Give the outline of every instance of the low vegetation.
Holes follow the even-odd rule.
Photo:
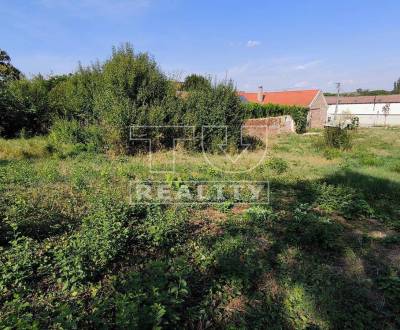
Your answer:
[[[130,45],[122,45],[105,61],[63,76],[25,78],[11,63],[9,56],[0,50],[0,134],[4,139],[0,139],[0,329],[98,329],[248,328],[253,329],[395,329],[400,327],[400,206],[400,150],[399,129],[358,130],[345,135],[326,130],[326,135],[288,135],[271,139],[266,158],[260,142],[244,152],[241,161],[251,172],[237,173],[238,163],[231,163],[240,147],[240,128],[244,119],[291,114],[300,133],[306,129],[307,108],[243,104],[231,82],[216,83],[204,77],[191,75],[182,84],[169,80],[149,55],[134,52]],[[131,183],[137,181],[161,181],[176,192],[184,182],[225,181],[235,182],[245,180],[268,182],[272,193],[268,204],[235,203],[235,197],[223,196],[218,204],[157,204],[133,203],[129,200]],[[143,126],[191,126],[193,132],[182,129],[148,130]],[[152,138],[153,150],[151,170],[143,137]],[[175,174],[163,173],[171,159],[175,159]],[[185,140],[174,145],[177,130]],[[130,125],[137,125],[138,132],[129,131]],[[229,127],[226,138],[224,124]],[[209,124],[215,128],[203,130]]]
[[[29,139],[0,140],[0,328],[47,328],[51,329],[98,328],[155,328],[344,329],[395,329],[400,327],[400,205],[400,150],[399,129],[381,129],[359,130],[354,136],[352,149],[330,148],[318,142],[321,137],[314,135],[287,135],[270,140],[267,159],[249,174],[226,174],[209,167],[201,154],[178,151],[175,177],[150,172],[144,155],[130,156],[100,153],[86,143],[87,132],[60,123],[49,136]],[[270,205],[237,205],[230,199],[219,205],[139,205],[129,203],[128,190],[130,180],[162,180],[168,182],[192,180],[247,180],[271,181]],[[161,151],[153,155],[154,166],[161,168],[172,155],[172,151]],[[250,163],[258,159],[262,151],[247,152],[246,159]],[[222,155],[208,154],[213,163],[222,164],[226,158]]]

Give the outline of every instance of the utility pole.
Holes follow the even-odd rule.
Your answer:
[[[334,118],[334,125],[336,125],[337,121],[338,110],[339,104],[340,92],[341,84],[339,81],[337,84],[336,82],[337,92],[337,99],[335,111]]]

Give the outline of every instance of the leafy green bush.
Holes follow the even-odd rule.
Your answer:
[[[76,119],[69,120],[57,119],[51,127],[49,138],[50,143],[60,155],[72,155],[83,151],[100,152],[104,150],[105,144],[102,128],[96,125],[81,125]]]
[[[24,236],[38,240],[42,240],[49,237],[61,234],[77,224],[59,209],[57,209],[57,196],[52,195],[46,198],[48,196],[41,195],[43,196],[31,198],[18,196],[13,202],[11,206],[6,210],[5,215],[6,220],[5,223],[10,228],[16,228],[17,231]]]
[[[142,231],[141,238],[145,241],[156,247],[167,249],[174,245],[176,245],[183,241],[185,237],[182,234],[187,224],[185,217],[186,213],[184,210],[165,210],[160,207],[156,207],[149,210],[146,220],[142,227]]]
[[[32,312],[31,305],[28,301],[18,294],[14,294],[12,299],[4,303],[0,312],[0,328],[5,329],[40,329],[40,322],[36,320]]]
[[[78,285],[85,280],[92,278],[104,270],[112,260],[116,258],[122,251],[128,239],[130,232],[128,224],[130,217],[130,209],[123,205],[105,201],[107,202],[102,203],[89,215],[84,220],[80,230],[62,243],[54,252],[56,263],[60,273],[60,279],[64,282],[65,286],[73,286]]]
[[[153,124],[149,120],[149,114],[160,105],[166,96],[168,91],[168,81],[155,62],[148,54],[135,54],[131,46],[127,44],[117,49],[113,49],[112,57],[103,64],[101,70],[101,83],[95,95],[94,106],[95,117],[99,119],[99,123],[104,129],[105,139],[109,148],[119,152],[129,152],[130,136],[129,126],[134,125],[150,126]]]
[[[15,293],[22,290],[23,293],[27,289],[29,282],[35,274],[37,268],[40,263],[38,257],[38,253],[39,245],[32,239],[21,236],[18,236],[10,242],[11,247],[5,251],[0,248],[0,294],[7,294],[11,292]]]
[[[256,118],[272,117],[286,115],[290,115],[293,119],[295,123],[296,127],[296,132],[301,133],[305,132],[307,127],[307,120],[309,109],[305,107],[294,106],[290,106],[274,104],[265,104],[251,103],[247,103],[243,105],[245,109],[245,116],[247,119]]]
[[[191,91],[184,102],[185,109],[184,116],[184,124],[188,126],[195,126],[195,140],[189,143],[189,148],[200,151],[203,150],[211,152],[222,152],[221,145],[230,150],[234,150],[238,148],[240,141],[240,133],[244,115],[243,107],[232,82],[217,84],[207,88]]]
[[[295,209],[293,213],[293,219],[289,224],[287,229],[289,234],[288,239],[304,247],[315,247],[326,251],[337,252],[343,247],[341,239],[341,234],[342,228],[331,220],[327,218],[319,216],[311,211],[307,205],[301,205]]]
[[[255,265],[257,262],[258,251],[256,247],[255,242],[242,235],[233,236],[227,235],[217,241],[213,247],[212,258],[217,271],[227,278],[234,278],[236,277],[246,279],[250,279],[259,270]]]
[[[390,300],[390,302],[399,306],[400,302],[400,277],[398,276],[386,276],[388,277],[383,277],[378,279],[378,285],[379,289],[385,292],[385,296]]]
[[[50,139],[50,142],[57,146],[61,144],[71,144],[84,143],[85,141],[84,135],[81,126],[77,120],[60,120],[55,121],[51,128],[49,139]]]
[[[314,190],[316,195],[315,204],[323,210],[330,212],[337,212],[348,218],[351,218],[362,215],[367,216],[371,216],[373,212],[372,208],[364,198],[364,196],[355,189],[340,185],[331,185],[324,183],[314,185]]]
[[[281,158],[276,157],[272,157],[267,163],[267,166],[277,174],[281,174],[285,173],[289,169],[289,165],[287,161]]]
[[[52,84],[42,76],[38,75],[29,80],[27,79],[15,80],[0,84],[0,105],[2,109],[0,113],[0,134],[5,137],[9,138],[18,136],[22,130],[27,135],[43,134],[47,132],[51,119],[51,113],[49,109],[47,96]]]
[[[78,147],[67,147],[70,151],[60,154],[73,154],[78,150],[100,151],[107,150],[114,153],[131,153],[143,150],[148,145],[130,141],[130,129],[132,125],[152,127],[157,126],[195,126],[195,140],[184,145],[190,149],[222,152],[220,145],[226,144],[225,125],[227,129],[229,150],[235,150],[240,144],[240,128],[245,115],[243,107],[232,82],[211,84],[209,80],[195,76],[188,76],[186,87],[189,91],[184,97],[176,93],[176,84],[170,82],[154,60],[147,53],[135,53],[131,45],[127,44],[113,50],[112,56],[103,63],[98,63],[87,68],[80,67],[76,72],[68,76],[57,76],[46,78],[38,76],[30,80],[13,81],[1,86],[0,103],[7,110],[1,124],[0,133],[6,136],[16,136],[21,130],[28,134],[45,134],[51,126],[51,141],[61,150],[62,144],[83,145]],[[158,133],[155,129],[148,129],[148,138],[153,139],[153,148],[173,148],[173,139],[179,137],[180,130],[176,128]],[[204,132],[205,140],[201,139]]]
[[[250,220],[252,223],[257,224],[261,224],[261,225],[265,224],[276,219],[276,215],[274,213],[272,209],[258,206],[254,206],[245,211],[247,212],[245,214],[245,219]]]
[[[57,118],[61,118],[66,120],[70,120],[74,119],[87,124],[92,124],[96,122],[96,118],[94,114],[94,102],[95,94],[99,87],[101,80],[101,68],[99,62],[89,67],[85,68],[80,65],[77,71],[67,76],[51,77],[50,80],[54,80],[54,87],[48,92],[48,99],[49,107],[53,117],[52,119]]]
[[[202,89],[204,88],[207,89],[211,87],[211,82],[209,78],[200,75],[194,74],[193,74],[186,77],[182,86],[183,91],[190,91]]]
[[[326,127],[324,130],[324,141],[326,146],[333,148],[344,149],[344,150],[349,149],[352,147],[352,136],[351,131],[346,128],[336,127]]]
[[[139,272],[129,272],[115,279],[112,286],[112,292],[108,293],[104,298],[97,299],[94,305],[92,318],[94,321],[94,327],[118,328],[125,329],[148,329],[175,328],[179,325],[186,306],[185,305],[186,299],[189,294],[189,287],[185,279],[190,267],[187,263],[180,265],[179,261],[175,262],[151,261],[144,269]],[[114,315],[111,319],[109,313],[112,309]]]

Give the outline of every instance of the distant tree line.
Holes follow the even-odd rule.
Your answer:
[[[345,93],[341,93],[342,96],[370,96],[385,95],[400,94],[400,77],[398,80],[394,82],[394,87],[392,91],[384,90],[372,90],[359,88],[354,92]],[[336,93],[324,93],[325,96],[335,96],[338,94]]]

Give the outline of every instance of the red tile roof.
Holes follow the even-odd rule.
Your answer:
[[[314,99],[318,94],[320,90],[301,90],[297,91],[292,91],[270,92],[263,92],[263,104],[274,103],[272,104],[291,105],[295,105],[300,106],[309,107]],[[255,93],[239,92],[239,96],[243,97],[249,102],[260,103],[258,100],[258,94],[256,91]]]

